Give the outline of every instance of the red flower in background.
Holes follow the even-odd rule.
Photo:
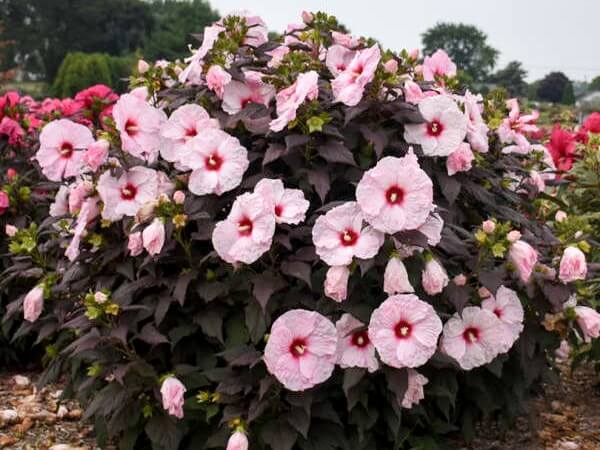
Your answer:
[[[106,105],[114,102],[120,97],[115,93],[114,93],[110,87],[102,84],[98,84],[78,92],[75,96],[75,100],[82,103],[85,109],[93,109],[94,105],[98,102]]]
[[[587,144],[589,140],[588,128],[587,130],[584,125],[576,131],[575,138],[576,141],[583,144]]]
[[[583,125],[584,128],[590,132],[595,133],[600,133],[600,113],[598,112],[593,112],[588,116]]]
[[[552,131],[550,141],[546,146],[552,156],[554,163],[558,171],[568,171],[572,168],[576,155],[576,139],[575,134],[561,128],[560,124],[556,124]]]

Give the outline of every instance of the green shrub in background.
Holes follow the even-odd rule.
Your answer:
[[[51,94],[57,97],[71,97],[81,90],[93,85],[101,83],[110,86],[116,91],[120,92],[127,88],[127,78],[132,72],[135,59],[133,56],[117,57],[99,53],[88,53],[76,52],[67,54],[60,67],[56,77],[52,85]]]

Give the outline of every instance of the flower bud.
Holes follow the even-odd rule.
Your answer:
[[[564,221],[567,217],[567,213],[564,211],[560,210],[556,212],[555,217],[555,221],[560,223],[560,222]]]
[[[147,72],[149,70],[150,66],[145,60],[141,59],[139,59],[137,65],[137,70],[139,74],[143,74]]]
[[[494,222],[490,220],[487,220],[482,223],[482,228],[485,233],[490,234],[494,232],[496,226]]]
[[[18,229],[18,228],[13,225],[9,224],[6,224],[5,228],[5,232],[7,236],[12,237],[17,233]]]
[[[177,191],[175,191],[173,195],[173,199],[175,203],[180,205],[184,203],[185,201],[185,194],[183,191],[179,190]]]

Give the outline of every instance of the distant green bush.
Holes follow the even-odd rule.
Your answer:
[[[110,86],[119,93],[127,89],[127,78],[132,72],[135,58],[133,56],[117,57],[99,53],[88,53],[76,52],[67,54],[60,67],[51,89],[53,95],[59,97],[70,97],[80,91],[92,85],[101,83]]]

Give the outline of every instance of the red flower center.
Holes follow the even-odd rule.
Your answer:
[[[250,97],[242,99],[241,100],[241,108],[244,109],[248,104],[253,102],[252,98]]]
[[[366,347],[370,342],[367,330],[362,330],[364,331],[357,332],[352,335],[352,341],[351,339],[352,345],[353,345],[357,347],[362,348]]]
[[[194,128],[189,128],[185,130],[185,136],[190,138],[193,137],[197,136],[197,130]]]
[[[136,186],[130,183],[125,184],[121,189],[121,198],[124,200],[131,200],[136,197],[137,190]]]
[[[253,228],[253,224],[252,222],[249,218],[245,217],[243,219],[238,222],[238,231],[241,237],[242,236],[247,236],[251,235]]]
[[[139,130],[137,123],[132,119],[128,119],[125,124],[125,129],[126,133],[130,136],[135,136]]]
[[[404,196],[404,190],[398,186],[391,186],[386,192],[386,199],[388,203],[393,205],[402,203]]]
[[[346,69],[346,65],[342,63],[341,63],[336,66],[337,70],[341,72],[345,70]]]
[[[72,144],[68,142],[63,142],[60,147],[59,152],[62,158],[67,159],[68,159],[72,156],[74,149]]]
[[[497,309],[493,309],[495,310],[493,311],[495,315],[499,318],[501,318],[503,313],[501,309],[499,308],[495,308]]]
[[[444,128],[442,124],[439,121],[435,120],[431,122],[428,122],[427,127],[427,133],[431,136],[437,137],[441,134]]]
[[[217,171],[220,169],[223,163],[223,158],[219,156],[216,152],[215,152],[210,155],[206,157],[205,162],[206,167],[208,170]]]
[[[409,323],[403,320],[402,320],[396,325],[395,329],[395,333],[398,339],[405,339],[409,337],[410,337],[412,330],[412,325]]]
[[[467,343],[472,344],[478,341],[479,339],[479,331],[478,329],[473,327],[468,327],[463,333],[463,338]]]
[[[340,240],[342,245],[345,246],[354,246],[356,243],[358,239],[359,235],[353,230],[348,228],[348,229],[344,230],[340,235]]]
[[[276,216],[279,217],[280,217],[283,211],[283,206],[279,204],[278,203],[275,207],[274,211]]]
[[[296,338],[292,343],[290,346],[290,352],[295,358],[299,358],[306,354],[307,350],[307,344],[305,339],[300,338]]]

